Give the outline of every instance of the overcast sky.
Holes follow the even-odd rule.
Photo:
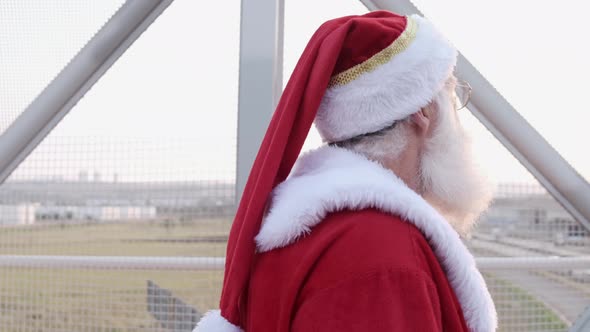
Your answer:
[[[80,102],[15,175],[22,178],[57,177],[75,178],[80,171],[99,172],[104,181],[117,173],[119,180],[159,180],[227,179],[234,177],[238,86],[239,26],[240,9],[238,0],[218,2],[210,1],[176,0]],[[556,2],[526,0],[514,1],[422,0],[416,2],[423,11],[521,113],[586,178],[590,179],[590,158],[587,152],[589,111],[587,101],[590,51],[585,33],[590,31],[585,2],[572,0]],[[0,6],[0,130],[4,129],[108,18],[123,0],[84,1],[76,0],[2,0]],[[309,37],[322,22],[335,17],[366,12],[365,6],[354,0],[286,0],[284,54],[284,77],[286,82]],[[474,135],[476,152],[491,176],[498,182],[530,181],[533,177],[467,112],[462,112],[462,122]],[[317,134],[311,133],[306,149],[320,145]]]

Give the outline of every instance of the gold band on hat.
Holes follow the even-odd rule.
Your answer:
[[[336,75],[331,78],[328,86],[329,88],[344,85],[349,83],[365,73],[373,71],[378,67],[388,62],[396,55],[405,50],[415,37],[418,27],[418,25],[411,17],[407,16],[407,22],[406,27],[400,36],[396,39],[390,45],[363,62],[352,67]]]

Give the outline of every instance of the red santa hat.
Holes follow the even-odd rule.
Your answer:
[[[268,128],[249,176],[228,240],[224,280],[219,310],[208,312],[194,331],[201,332],[240,332],[245,312],[245,294],[256,249],[254,239],[260,228],[268,198],[273,188],[288,176],[299,154],[313,122],[325,141],[333,142],[380,130],[426,106],[441,88],[454,69],[457,51],[430,23],[420,16],[401,16],[387,11],[378,11],[359,16],[349,16],[328,21],[319,28],[308,43],[286,87]]]

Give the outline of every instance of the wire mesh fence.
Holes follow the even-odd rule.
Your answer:
[[[119,138],[74,138],[50,136],[0,188],[0,255],[28,259],[35,256],[60,257],[155,257],[160,257],[171,262],[182,257],[223,257],[232,216],[235,210],[234,182],[231,177],[232,168],[199,174],[204,180],[191,180],[203,155],[215,156],[216,149],[194,153],[191,140],[170,138],[166,141],[145,139],[128,139],[122,144]],[[0,267],[0,325],[3,331],[189,331],[189,327],[207,310],[217,306],[223,274],[219,264],[204,270],[187,270],[176,267],[138,269],[130,264],[73,266],[60,262],[47,266],[10,264]],[[491,207],[481,218],[478,227],[467,243],[477,257],[580,257],[588,255],[588,233],[536,184],[506,184],[501,186]],[[588,269],[570,268],[509,270],[488,268],[483,271],[499,312],[500,331],[566,331],[590,303],[590,275]],[[116,172],[96,172],[85,169],[92,161],[113,160],[119,155],[121,163],[110,162]],[[176,161],[179,154],[185,156],[183,163],[171,162],[152,169],[141,165],[155,162],[154,158]],[[220,176],[228,181],[215,181]]]
[[[199,44],[213,45],[223,39],[239,38],[239,2],[224,5],[223,10],[228,16],[227,29],[213,36],[193,34],[208,24],[206,18],[216,5],[184,0],[176,1],[131,47],[0,187],[0,332],[65,331],[190,331],[204,311],[217,306],[223,270],[187,269],[182,259],[201,257],[215,266],[224,255],[228,232],[235,207],[235,187],[238,48],[220,55],[200,52]],[[0,5],[0,133],[6,129],[28,104],[116,10],[125,1],[43,1],[3,1]],[[221,66],[227,68],[227,74],[220,80],[217,70]],[[128,263],[140,259],[141,269]],[[72,258],[85,263],[73,266]]]
[[[216,304],[220,283],[211,281],[221,279],[222,271],[202,272],[163,271],[157,272],[89,269],[75,270],[47,269],[12,269],[2,274],[2,315],[0,315],[0,325],[4,331],[191,331],[204,310]]]
[[[490,208],[480,219],[479,225],[467,243],[473,253],[479,257],[532,257],[549,259],[553,257],[587,257],[590,253],[590,233],[570,215],[537,184],[523,183],[512,183],[499,186],[496,197]],[[522,268],[494,270],[490,269],[483,271],[498,311],[500,331],[567,331],[590,307],[590,266],[583,268],[551,268],[530,270]]]
[[[121,144],[120,139],[55,137],[50,136],[17,170],[6,183],[0,186],[0,258],[4,263],[0,269],[0,331],[189,331],[203,311],[217,306],[223,270],[188,271],[172,264],[181,257],[223,257],[232,215],[235,210],[235,182],[231,175],[233,163],[226,170],[218,169],[194,175],[202,156],[215,157],[215,151],[193,151],[194,141],[185,139],[150,140],[130,139]],[[66,260],[46,266],[19,264],[40,256],[45,258],[58,257],[146,257],[148,266],[160,257],[169,264],[159,269],[136,269],[123,263],[115,266],[89,264],[73,267]],[[117,172],[109,173],[99,166],[101,160],[112,160],[119,155],[120,165],[110,164]],[[168,161],[155,168],[144,167],[146,163],[153,163],[152,157]],[[102,172],[87,170],[86,165],[93,162]]]
[[[198,51],[189,47],[181,38],[170,38],[169,31],[153,26],[158,44],[149,44],[150,32],[129,50],[133,57],[123,56],[115,66],[41,145],[25,161],[0,188],[0,331],[12,332],[55,331],[190,331],[205,310],[217,307],[223,275],[219,259],[224,256],[228,233],[235,210],[235,132],[237,96],[237,50],[230,55],[231,62],[214,54],[209,61],[192,61]],[[476,257],[580,257],[590,255],[590,235],[539,184],[500,184],[495,199],[467,243]],[[500,331],[567,331],[590,304],[590,269],[584,268],[508,269],[484,268],[483,272],[500,315]],[[112,1],[99,8],[92,2],[62,2],[57,8],[77,4],[63,21],[80,27],[79,17],[92,17],[76,35],[55,47],[61,57],[43,60],[54,65],[37,72],[36,80],[29,80],[31,73],[23,69],[29,61],[15,55],[16,44],[4,48],[7,40],[32,40],[38,24],[20,31],[0,30],[0,107],[0,134],[65,62],[123,1]],[[177,1],[168,10],[186,14],[185,21],[165,14],[156,24],[185,23],[183,30],[197,31],[195,15],[207,15],[208,11],[186,10],[198,2]],[[10,13],[28,10],[41,15],[29,2],[9,1],[0,4],[0,23]],[[138,73],[125,70],[149,63],[151,79],[143,85],[137,85]],[[219,79],[217,68],[233,66],[234,76]],[[182,263],[188,257],[204,257],[199,268]],[[36,45],[27,43],[20,54],[41,54]],[[228,21],[237,40],[239,19]],[[226,37],[213,35],[206,43],[215,44]],[[223,89],[222,97],[204,92]],[[224,8],[238,16],[239,5],[234,8]],[[207,105],[222,105],[206,113]],[[178,89],[162,89],[166,84],[175,85]],[[14,20],[6,26],[24,26]],[[161,53],[145,55],[157,47]],[[182,62],[181,70],[169,62]],[[51,259],[41,264],[38,257]]]
[[[94,34],[124,2],[124,0],[82,1],[56,0],[52,1],[20,0],[5,0],[0,2],[0,73],[0,135],[8,126],[57,74]]]

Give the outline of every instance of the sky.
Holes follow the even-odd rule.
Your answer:
[[[102,180],[116,177],[122,181],[183,181],[205,179],[230,179],[234,177],[238,95],[240,2],[236,0],[222,2],[186,0],[176,0],[103,77],[16,172],[12,178],[76,178],[80,172],[99,173]],[[423,0],[415,2],[425,14],[517,109],[586,179],[590,179],[590,157],[587,152],[589,108],[585,102],[590,74],[590,50],[585,44],[584,31],[590,31],[590,22],[584,16],[587,10],[585,2],[571,0],[556,2],[527,0],[513,1],[454,0],[446,1]],[[0,4],[0,131],[4,130],[12,120],[59,71],[121,4],[122,0],[83,1],[77,0],[3,0]],[[357,0],[285,0],[284,85],[308,40],[317,27],[326,20],[340,16],[366,13],[366,8]],[[492,178],[498,182],[533,181],[532,176],[466,111],[461,113],[461,121],[473,135],[476,155]],[[317,133],[311,132],[305,150],[321,145]]]

